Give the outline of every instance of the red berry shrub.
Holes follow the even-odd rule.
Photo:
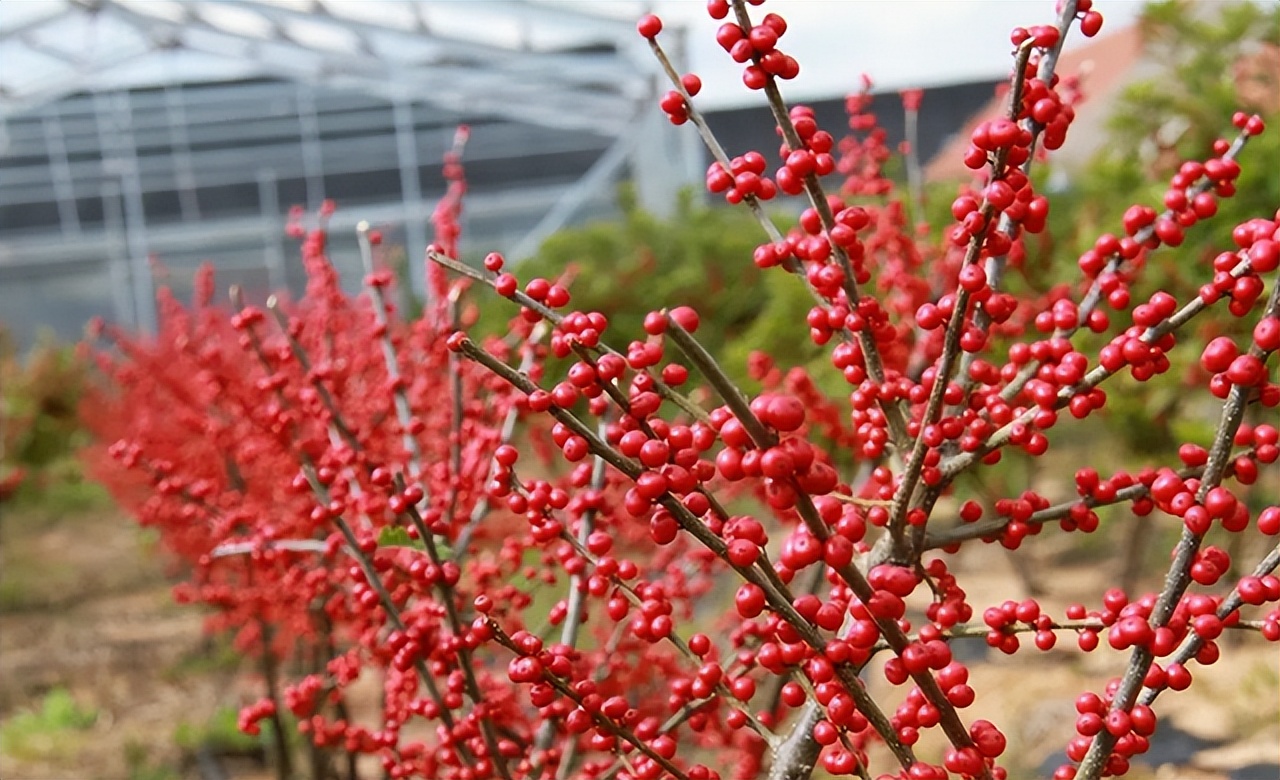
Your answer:
[[[1061,779],[1123,774],[1157,728],[1156,697],[1190,685],[1196,665],[1216,662],[1224,630],[1250,630],[1280,640],[1280,547],[1249,568],[1216,543],[1232,534],[1280,534],[1280,509],[1249,489],[1278,454],[1271,356],[1280,346],[1280,226],[1274,213],[1242,224],[1205,271],[1198,297],[1131,295],[1151,251],[1177,244],[1233,192],[1242,147],[1264,128],[1257,117],[1235,116],[1236,136],[1177,169],[1162,206],[1135,205],[1080,258],[1078,283],[1017,297],[1001,282],[1026,257],[1026,237],[1044,230],[1050,202],[1027,175],[1034,162],[1063,143],[1074,115],[1075,87],[1053,70],[1072,25],[1093,36],[1103,20],[1089,0],[1062,1],[1058,24],[1016,29],[1008,114],[979,124],[964,159],[981,182],[959,193],[940,242],[918,227],[922,210],[882,172],[891,152],[860,97],[850,98],[850,136],[840,141],[805,108],[785,105],[778,87],[800,67],[782,48],[788,25],[775,13],[755,21],[742,1],[710,0],[718,40],[772,107],[781,147],[729,156],[710,134],[693,100],[701,81],[673,70],[660,45],[662,22],[648,15],[638,25],[672,80],[662,105],[673,123],[694,123],[712,150],[707,189],[758,214],[764,238],[750,260],[812,293],[813,307],[795,329],[828,350],[834,377],[815,377],[760,354],[749,365],[763,392],[746,395],[699,343],[700,316],[691,308],[656,309],[644,321],[644,339],[612,346],[605,314],[573,309],[570,291],[552,279],[523,279],[494,253],[477,270],[454,259],[463,181],[456,149],[445,168],[452,187],[436,215],[438,243],[429,250],[429,300],[422,318],[405,323],[388,302],[391,276],[376,267],[377,235],[362,227],[366,295],[345,296],[325,255],[324,227],[305,236],[306,296],[227,312],[212,304],[212,278],[203,273],[190,309],[162,293],[163,326],[154,340],[112,332],[90,418],[110,457],[100,469],[119,495],[186,565],[177,598],[211,606],[211,629],[236,629],[239,646],[266,659],[267,697],[242,713],[246,731],[287,709],[316,746],[377,757],[390,777],[804,778],[818,765],[833,776],[1005,778],[1001,725],[964,716],[978,696],[950,643],[977,636],[1005,653],[1074,639],[1082,651],[1111,646],[1120,676],[1083,695]],[[957,478],[1003,460],[1045,454],[1057,425],[1105,412],[1107,383],[1141,382],[1169,370],[1173,353],[1200,351],[1200,381],[1221,411],[1212,440],[1186,443],[1164,463],[1105,475],[1083,463],[1066,501],[1027,490],[992,500],[969,494]],[[1132,597],[1114,588],[1057,616],[1031,600],[972,604],[948,562],[961,545],[981,540],[1013,549],[1050,526],[1086,534],[1099,526],[1098,508],[1118,504],[1181,526],[1162,591]],[[472,340],[462,292],[479,282],[519,307],[502,339]],[[1252,337],[1182,345],[1186,324],[1211,308],[1254,323]],[[786,234],[765,217],[760,203],[782,195],[806,197],[809,205]],[[372,674],[382,686],[380,713],[353,713],[346,694],[357,678]],[[877,655],[895,695],[873,698],[860,674]],[[300,653],[311,673],[275,681],[279,661]],[[916,749],[927,731],[944,736],[946,750]],[[564,376],[546,376],[546,355],[568,360]],[[837,172],[844,185],[829,192],[822,177]]]

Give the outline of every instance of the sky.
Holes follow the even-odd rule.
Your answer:
[[[1011,63],[1010,31],[1015,27],[1054,22],[1055,0],[770,0],[753,11],[756,19],[771,11],[784,16],[789,26],[778,47],[798,58],[802,73],[783,89],[788,98],[808,99],[841,95],[857,89],[863,72],[871,76],[878,89],[895,89],[1004,77]],[[690,66],[704,81],[702,106],[721,107],[754,103],[760,99],[741,83],[741,66],[733,62],[714,40],[715,31],[722,22],[710,19],[701,0],[657,0],[652,7],[663,19],[688,25]],[[1138,0],[1100,0],[1095,7],[1104,14],[1103,36],[1132,22],[1143,4]],[[1083,40],[1075,30],[1067,45]]]

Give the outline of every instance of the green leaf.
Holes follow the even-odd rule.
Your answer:
[[[425,544],[420,540],[411,538],[405,528],[398,526],[383,527],[378,539],[378,546],[383,547],[391,546],[398,547],[409,547],[418,550],[425,550]]]
[[[411,538],[406,528],[399,526],[390,526],[382,528],[378,540],[378,546],[383,547],[405,547],[420,551],[425,551],[426,547],[422,540]],[[437,539],[435,545],[437,551],[442,559],[448,559],[453,557],[453,551],[450,546]]]

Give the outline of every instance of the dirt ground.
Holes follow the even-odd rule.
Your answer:
[[[0,738],[0,778],[7,780],[175,780],[192,774],[183,768],[191,762],[175,739],[200,739],[219,715],[239,706],[238,663],[229,653],[202,637],[200,612],[174,605],[161,565],[144,537],[132,524],[112,513],[66,518],[15,512],[0,519]],[[51,711],[50,702],[61,702],[68,694],[76,712]]]
[[[1224,661],[1208,667],[1192,666],[1195,684],[1185,692],[1165,692],[1154,705],[1160,725],[1148,754],[1136,757],[1128,778],[1164,780],[1280,780],[1280,651],[1259,638],[1240,634],[1222,639]],[[1046,777],[1064,760],[1063,748],[1074,735],[1074,697],[1086,690],[1099,691],[1108,679],[1121,674],[1126,656],[1108,649],[1104,639],[1099,650],[1084,655],[1076,648],[1074,636],[1060,631],[1057,647],[1046,654],[1026,649],[1011,657],[986,649],[982,640],[968,640],[966,649],[978,654],[982,661],[970,658],[970,683],[979,695],[974,704],[963,712],[967,722],[983,717],[1001,726],[1010,740],[1006,755],[1011,779]],[[1012,564],[1013,556],[996,546],[980,546],[963,550],[955,567],[973,605],[995,605],[1012,596],[1011,582],[1021,582]],[[1096,603],[1106,581],[1115,582],[1116,561],[1106,560],[1099,564],[1071,565],[1053,564],[1053,581],[1038,583],[1049,592],[1037,597],[1049,614],[1061,615],[1069,602]],[[1044,572],[1045,551],[1032,548],[1017,553],[1030,556],[1030,570]],[[1158,588],[1155,571],[1147,577],[1143,590]]]
[[[200,612],[172,604],[162,565],[145,537],[126,520],[108,512],[82,517],[0,516],[0,777],[4,780],[181,780],[198,777],[189,746],[194,741],[216,738],[235,709],[257,696],[254,676],[227,649],[202,637]],[[1188,692],[1164,695],[1156,705],[1163,726],[1148,763],[1136,765],[1129,777],[1165,780],[1273,780],[1280,776],[1280,653],[1257,638],[1245,638],[1226,652],[1231,660],[1196,672],[1197,684]],[[1082,689],[1096,689],[1119,670],[1123,658],[1107,649],[1085,656],[1068,649],[1009,657],[988,655],[981,640],[969,640],[957,651],[974,664],[971,682],[980,695],[965,719],[988,718],[1007,729],[1012,780],[1031,780],[1053,770],[1072,731],[1074,698]],[[974,605],[993,605],[1022,587],[1006,553],[996,548],[981,547],[964,552],[955,565]],[[1043,602],[1056,614],[1070,601],[1096,597],[1108,567],[1085,564],[1058,569]],[[263,780],[266,770],[250,761],[225,766],[232,780]],[[1030,553],[1033,558],[1052,554],[1051,544]],[[1063,634],[1059,644],[1069,649],[1073,639]]]

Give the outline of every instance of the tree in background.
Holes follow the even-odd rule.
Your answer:
[[[1050,232],[1058,239],[1044,265],[1057,269],[1056,278],[1065,278],[1076,271],[1073,264],[1055,255],[1062,244],[1076,256],[1089,248],[1097,234],[1117,228],[1112,217],[1134,203],[1172,203],[1165,186],[1183,160],[1201,158],[1220,136],[1221,118],[1239,110],[1258,112],[1270,127],[1280,123],[1280,5],[1261,3],[1200,3],[1174,0],[1148,4],[1137,22],[1149,56],[1161,65],[1159,75],[1127,87],[1110,118],[1108,144],[1082,175],[1076,188],[1056,201]],[[1231,245],[1231,226],[1280,204],[1280,137],[1264,133],[1251,151],[1270,164],[1242,169],[1232,197],[1216,200],[1217,218],[1204,228],[1185,232],[1169,249],[1148,255],[1149,270],[1133,289],[1135,298],[1162,288],[1181,298],[1194,293],[1202,282],[1203,270],[1222,247]],[[1206,433],[1209,420],[1178,414],[1187,397],[1183,389],[1199,368],[1186,360],[1182,366],[1144,385],[1140,392],[1117,398],[1111,412],[1131,449],[1138,453],[1159,452],[1176,439]],[[1236,319],[1226,316],[1212,316],[1197,326],[1197,335],[1206,341],[1220,335],[1244,335]]]
[[[1079,182],[1078,197],[1053,227],[1078,226],[1076,244],[1096,226],[1105,225],[1111,216],[1137,200],[1163,200],[1166,181],[1183,161],[1208,152],[1221,134],[1221,118],[1235,111],[1257,112],[1269,126],[1280,120],[1280,5],[1272,3],[1196,3],[1174,0],[1148,4],[1137,22],[1149,55],[1161,66],[1160,75],[1127,87],[1111,118],[1109,143]],[[1218,203],[1221,220],[1208,229],[1188,232],[1180,250],[1157,255],[1161,273],[1147,283],[1181,284],[1181,292],[1191,292],[1198,284],[1190,267],[1231,240],[1228,223],[1273,207],[1280,201],[1280,179],[1271,165],[1241,171],[1233,196]],[[1280,163],[1280,138],[1265,134],[1257,140],[1258,159]]]
[[[585,309],[606,313],[621,339],[643,339],[643,321],[653,299],[698,306],[701,315],[716,326],[708,331],[709,347],[726,356],[727,367],[742,378],[751,350],[793,350],[793,344],[779,329],[768,326],[802,317],[810,304],[802,289],[761,283],[761,270],[741,260],[750,257],[757,243],[755,221],[743,210],[706,205],[685,191],[671,218],[659,218],[640,209],[629,186],[619,190],[620,217],[562,230],[545,240],[535,256],[520,264],[521,276],[555,278],[567,272],[572,278],[574,299]],[[503,302],[481,296],[486,313],[503,309]],[[816,349],[807,349],[797,360],[816,354]],[[481,316],[481,321],[501,321],[502,317]]]
[[[87,364],[71,349],[43,337],[25,357],[19,354],[7,330],[0,324],[0,502],[15,497],[22,485],[30,480],[37,488],[49,479],[78,478],[78,472],[71,457],[86,437],[78,417],[78,409],[84,385]]]

